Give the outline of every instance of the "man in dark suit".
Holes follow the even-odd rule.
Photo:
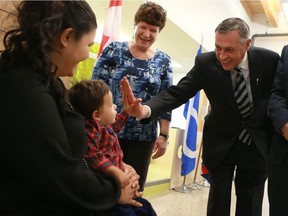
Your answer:
[[[270,216],[274,216],[287,215],[288,209],[288,186],[287,182],[288,176],[288,157],[287,159],[288,153],[288,45],[283,47],[283,48],[280,60],[277,69],[276,76],[274,82],[270,99],[268,105],[268,110],[274,126],[275,130],[273,135],[270,149],[269,154],[269,174],[268,189],[270,212]]]
[[[178,84],[158,94],[148,101],[143,106],[139,104],[134,106],[133,114],[138,117],[150,119],[158,116],[162,113],[180,106],[195,95],[199,90],[203,89],[211,104],[211,110],[205,119],[203,134],[203,161],[209,172],[211,182],[207,211],[207,216],[230,216],[231,194],[232,181],[235,172],[235,185],[237,198],[236,211],[236,216],[260,216],[262,212],[262,206],[264,187],[267,176],[267,154],[270,130],[269,120],[267,114],[267,104],[279,57],[278,53],[262,48],[250,47],[251,43],[249,26],[240,18],[230,18],[221,22],[215,30],[215,51],[201,54],[196,56],[195,65],[185,77],[180,80]],[[242,106],[235,97],[237,92],[245,90],[238,90],[245,85],[247,111],[245,115],[239,107]],[[129,92],[129,86],[123,81],[123,90]],[[239,84],[238,74],[244,76],[242,84]],[[246,137],[241,137],[244,133]],[[245,97],[241,94],[240,98]]]

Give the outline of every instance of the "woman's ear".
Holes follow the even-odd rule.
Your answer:
[[[96,109],[92,114],[92,119],[95,120],[100,121],[100,114]]]
[[[60,42],[61,46],[66,47],[68,46],[68,43],[70,39],[74,36],[74,30],[72,28],[68,28],[64,30],[61,34],[60,38]]]

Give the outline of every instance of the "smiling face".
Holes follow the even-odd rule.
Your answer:
[[[225,33],[216,32],[215,37],[215,51],[217,59],[219,60],[224,70],[230,71],[240,64],[240,63],[248,50],[251,43],[251,39],[247,39],[244,43],[241,43],[240,33],[236,30],[232,30],[232,31]]]
[[[73,76],[75,70],[79,62],[84,60],[89,57],[89,49],[94,43],[95,34],[96,30],[89,31],[89,32],[83,35],[80,39],[76,40],[74,32],[72,28],[68,28],[63,31],[60,37],[58,42],[56,42],[54,46],[56,51],[51,52],[51,61],[57,65],[58,69],[56,73],[57,76]]]
[[[135,43],[138,49],[143,50],[148,50],[156,40],[159,32],[159,27],[154,25],[151,25],[145,22],[141,21],[135,27]]]

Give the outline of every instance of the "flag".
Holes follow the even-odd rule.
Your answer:
[[[210,182],[210,177],[207,169],[203,162],[202,163],[201,168],[202,174],[200,175],[208,181],[209,184]]]
[[[99,50],[97,58],[99,56],[107,44],[108,45],[110,42],[114,41],[119,40],[120,30],[121,23],[122,9],[122,0],[110,0],[109,7],[107,13],[105,22],[103,30],[103,34]]]
[[[198,121],[198,114],[199,102],[200,92],[198,92],[195,96],[188,101],[185,105],[183,113],[184,116],[187,121],[186,128],[184,134],[184,140],[182,148],[182,156],[181,161],[182,159],[181,168],[181,176],[183,176],[187,175],[192,171],[194,170],[196,162],[196,145],[197,141]],[[202,43],[201,43],[197,53],[197,55],[201,54],[202,50]]]
[[[187,121],[186,128],[184,134],[184,141],[182,149],[182,157],[181,172],[181,176],[184,176],[188,174],[195,168],[196,156],[196,146],[197,136],[198,120],[198,116],[199,98],[200,94],[199,92],[185,104],[184,111],[184,117],[185,117]]]
[[[200,175],[210,183],[210,178],[208,170],[204,163],[202,161],[201,168],[201,173]],[[206,103],[204,107],[203,105],[202,118],[204,122],[205,115],[206,116],[210,109],[210,105],[208,100],[206,100]]]
[[[197,52],[197,55],[200,55],[202,52],[202,42],[201,42],[200,46]]]

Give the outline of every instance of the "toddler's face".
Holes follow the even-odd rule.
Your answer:
[[[105,95],[103,99],[104,101],[103,105],[100,110],[99,116],[100,118],[100,122],[104,125],[112,124],[115,120],[116,114],[117,114],[116,110],[117,106],[114,104],[113,103],[112,93],[109,90],[109,93]]]

